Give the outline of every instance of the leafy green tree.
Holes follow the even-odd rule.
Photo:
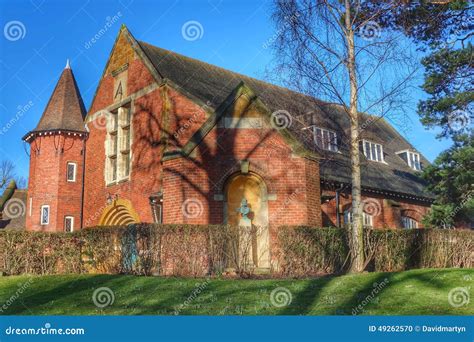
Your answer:
[[[386,29],[401,31],[418,45],[420,50],[427,52],[427,56],[421,60],[425,70],[425,79],[422,87],[429,96],[426,100],[420,101],[418,111],[422,123],[427,127],[441,127],[440,137],[452,137],[459,134],[472,133],[472,121],[474,97],[473,87],[474,83],[474,70],[473,47],[472,43],[474,36],[474,4],[470,1],[456,0],[445,3],[433,1],[410,1],[394,0],[386,2],[375,0],[361,2],[361,14],[358,20],[366,20],[374,13],[384,13],[377,17],[377,24]]]
[[[396,0],[385,2],[370,0],[362,3],[360,20],[367,20],[374,11],[384,13],[377,17],[377,24],[386,29],[400,31],[413,40],[426,55],[421,61],[425,69],[424,81],[422,88],[428,95],[428,99],[418,102],[418,112],[422,124],[429,128],[441,127],[439,138],[452,137],[454,145],[439,155],[435,162],[424,170],[423,176],[429,183],[429,189],[437,196],[431,211],[423,220],[426,225],[435,227],[472,226],[474,206],[474,170],[474,155],[472,122],[474,97],[473,87],[474,83],[474,65],[472,40],[474,36],[474,5],[472,1],[456,0],[443,3],[432,1],[408,1]],[[398,5],[395,10],[391,10],[394,4]]]
[[[451,148],[441,153],[436,159],[433,164],[429,165],[424,171],[423,176],[429,183],[429,190],[433,192],[436,196],[436,202],[433,204],[431,212],[424,218],[424,223],[429,226],[448,228],[458,225],[466,226],[471,225],[474,220],[474,140],[473,135],[463,134],[465,135],[457,135],[453,138],[454,144]]]
[[[425,79],[422,89],[431,96],[428,99],[419,103],[418,110],[422,123],[428,127],[433,127],[438,126],[442,128],[441,137],[451,136],[452,137],[472,130],[471,121],[474,99],[474,93],[472,88],[474,83],[474,68],[473,49],[472,44],[468,44],[466,48],[455,50],[450,50],[446,48],[436,51],[422,60],[422,63],[425,67]]]

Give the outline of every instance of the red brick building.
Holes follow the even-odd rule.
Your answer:
[[[241,223],[242,199],[246,199],[249,208],[248,219],[255,225],[270,226],[261,243],[271,243],[278,225],[342,226],[350,220],[350,192],[349,121],[342,107],[332,104],[211,65],[136,40],[123,26],[113,47],[87,116],[71,68],[65,68],[37,128],[23,138],[31,144],[31,158],[27,213],[27,229],[51,231],[76,230],[87,226],[127,224],[137,222],[153,222],[203,224]],[[420,227],[422,217],[428,210],[431,199],[417,173],[428,161],[384,120],[361,114],[362,179],[366,225],[377,227]]]

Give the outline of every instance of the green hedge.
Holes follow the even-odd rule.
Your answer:
[[[232,266],[241,277],[253,271],[240,255],[245,252],[242,230],[237,227],[222,225],[170,225],[140,224],[123,227],[94,227],[71,233],[47,233],[5,230],[0,232],[0,271],[10,275],[27,274],[93,273],[192,276],[217,275]],[[474,267],[474,235],[472,231],[462,230],[419,229],[407,230],[376,230],[364,230],[365,250],[367,269],[373,271],[398,271],[414,268]],[[273,274],[298,277],[322,274],[333,274],[347,271],[350,261],[350,252],[348,246],[348,232],[345,228],[285,227],[278,228],[277,239],[272,241],[271,251]]]
[[[282,274],[289,276],[302,276],[324,274],[338,273],[345,269],[349,251],[346,236],[346,231],[343,229],[330,228],[298,227],[285,226],[280,228],[278,232],[279,252],[278,250],[279,269]]]
[[[26,273],[31,274],[75,273],[82,273],[82,268],[80,257],[80,240],[74,235],[63,233],[54,233],[31,232],[12,230],[5,230],[0,233],[0,271],[13,275]]]
[[[140,224],[123,227],[94,227],[71,233],[45,233],[10,230],[0,231],[0,271],[10,275],[21,274],[90,273],[133,274],[140,274],[144,275],[159,274],[187,276],[200,276],[220,273],[234,258],[225,250],[236,231],[235,227],[216,225],[172,225]]]
[[[364,233],[366,269],[373,271],[400,271],[412,268],[435,268],[458,267],[470,268],[474,266],[474,232],[466,230],[416,229],[407,230],[395,229],[382,230],[378,229],[366,229]],[[347,271],[349,266],[350,256],[348,245],[348,230],[344,228],[318,228],[302,226],[298,227],[285,226],[279,229],[278,240],[280,245],[279,262],[281,273],[288,276],[304,276],[322,273],[341,273]]]

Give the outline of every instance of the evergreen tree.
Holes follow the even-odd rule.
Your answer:
[[[425,68],[425,77],[422,88],[430,97],[419,102],[418,111],[422,124],[429,128],[441,127],[439,138],[451,137],[454,143],[452,147],[440,154],[432,165],[428,166],[423,172],[423,176],[429,183],[429,189],[437,196],[431,211],[425,218],[425,224],[437,227],[451,227],[457,225],[472,225],[474,206],[474,153],[472,124],[474,96],[474,65],[472,40],[474,36],[474,6],[472,1],[456,0],[442,3],[438,1],[404,1],[400,0],[385,2],[371,0],[361,3],[359,20],[366,20],[375,12],[383,11],[383,15],[377,17],[379,25],[387,29],[401,31],[418,45],[421,51],[427,52],[427,56],[422,59],[422,63]],[[399,5],[393,10],[393,4]]]

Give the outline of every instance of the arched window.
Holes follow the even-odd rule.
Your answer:
[[[410,217],[404,216],[402,216],[402,227],[406,229],[409,229],[418,228],[418,222],[414,219]]]
[[[373,215],[368,214],[364,212],[362,213],[363,221],[363,225],[369,227],[373,227]],[[344,223],[345,225],[352,224],[352,212],[350,208],[344,211]]]

